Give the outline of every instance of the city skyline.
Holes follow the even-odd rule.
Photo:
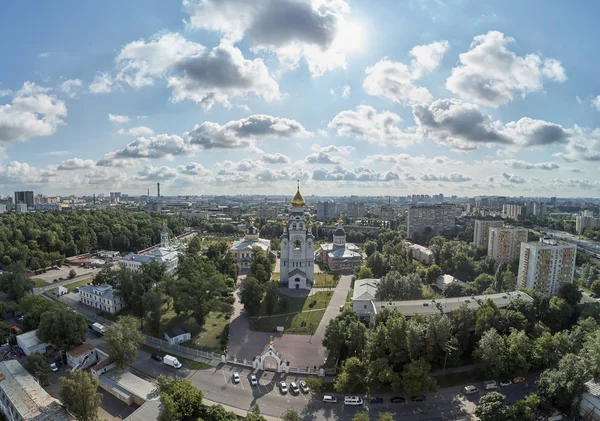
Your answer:
[[[0,34],[12,41],[0,47],[7,65],[0,68],[0,194],[11,195],[16,191],[87,195],[119,191],[132,195],[154,194],[159,181],[163,195],[294,194],[297,178],[305,196],[399,196],[443,193],[447,196],[599,197],[600,87],[593,75],[600,62],[593,43],[580,41],[600,34],[590,11],[599,7],[588,1],[567,6],[559,2],[505,2],[500,6],[471,1],[408,2],[349,0],[186,0],[169,3],[134,0],[130,2],[41,4],[33,11],[23,4],[9,4],[0,19]],[[559,44],[545,35],[549,32],[562,39]]]

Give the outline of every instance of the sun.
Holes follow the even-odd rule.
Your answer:
[[[339,49],[347,53],[359,53],[365,48],[366,38],[366,30],[361,24],[355,21],[341,21],[335,41],[335,43]]]

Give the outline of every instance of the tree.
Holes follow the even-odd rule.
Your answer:
[[[600,294],[600,279],[597,280],[596,280],[591,284],[591,288],[590,288],[594,294]]]
[[[318,393],[322,391],[323,391],[325,385],[323,380],[319,378],[315,377],[309,377],[305,380],[307,385],[313,392]]]
[[[260,407],[256,404],[254,405],[253,405],[245,418],[245,421],[266,421],[266,420],[261,414]]]
[[[48,377],[51,371],[48,363],[45,357],[39,353],[35,352],[27,356],[26,359],[27,370],[43,385],[46,385],[48,382]]]
[[[119,271],[116,271],[109,267],[110,268],[105,268],[99,271],[95,276],[93,282],[96,285],[108,284],[114,287],[117,282]]]
[[[157,378],[158,386],[163,404],[167,401],[168,407],[168,416],[177,415],[179,420],[199,416],[202,410],[202,405],[203,393],[199,390],[187,379],[176,377],[168,377],[161,375]]]
[[[522,376],[527,374],[531,365],[532,355],[532,340],[527,336],[525,332],[521,330],[511,329],[511,333],[505,340],[508,351],[508,362],[507,366],[511,368],[511,374]]]
[[[162,408],[159,414],[158,419],[160,421],[178,421],[182,419],[182,417],[174,400],[171,396],[165,393],[161,393],[160,397]]]
[[[68,279],[74,279],[77,275],[76,271],[73,269],[72,268],[69,272],[68,277]]]
[[[221,405],[212,405],[206,410],[205,421],[238,421],[238,417],[234,412],[225,410],[225,408]]]
[[[404,366],[401,376],[403,387],[406,393],[410,396],[418,396],[426,392],[437,391],[437,383],[429,374],[431,367],[429,363],[422,359],[419,359]]]
[[[365,381],[365,368],[361,360],[355,357],[352,357],[345,360],[342,366],[340,374],[338,376],[334,385],[335,390],[340,393],[354,393],[359,391],[363,388]]]
[[[267,256],[263,250],[259,248],[254,248],[252,257],[251,261],[248,276],[256,279],[261,285],[267,282],[271,279],[272,269],[272,265]]]
[[[536,383],[538,394],[546,399],[558,409],[568,412],[576,412],[579,407],[579,402],[582,396],[587,390],[586,382],[592,377],[588,370],[587,365],[584,359],[574,354],[567,354],[560,360],[557,369],[548,369],[542,372],[539,379]]]
[[[584,263],[581,268],[581,279],[585,286],[590,287],[594,281],[598,279],[598,270],[595,264],[589,263]]]
[[[381,278],[386,275],[389,270],[389,266],[385,258],[382,254],[377,251],[375,251],[372,255],[367,258],[367,266],[371,269],[373,274],[375,278]]]
[[[537,394],[533,393],[524,398],[516,401],[511,405],[510,412],[510,417],[515,421],[529,421],[533,419],[538,409],[541,405],[541,400]]]
[[[475,331],[479,334],[482,334],[490,329],[500,330],[501,324],[502,315],[495,303],[490,300],[488,300],[477,310]]]
[[[409,300],[422,298],[422,285],[420,277],[415,273],[402,276],[399,272],[392,270],[380,281],[377,287],[376,296],[377,300]]]
[[[70,373],[69,377],[61,377],[59,394],[62,404],[76,417],[78,421],[98,421],[98,410],[103,396],[97,392],[99,384],[98,378],[90,372],[79,370],[75,370]]]
[[[360,411],[356,412],[352,419],[352,421],[369,421],[369,417],[368,412],[364,411]]]
[[[264,290],[263,286],[257,279],[252,277],[249,277],[243,282],[240,295],[240,301],[243,305],[249,316],[254,316],[259,312],[260,306],[263,296]]]
[[[474,355],[481,363],[488,377],[495,377],[503,375],[507,373],[509,363],[507,350],[504,338],[493,328],[485,332],[479,341],[478,346],[474,353]]]
[[[558,291],[558,297],[562,298],[571,306],[578,305],[582,297],[582,293],[579,290],[576,285],[572,284],[563,284]],[[600,292],[600,285],[599,290]]]
[[[366,266],[361,266],[356,274],[356,279],[371,279],[373,278],[373,274],[370,268]]]
[[[432,265],[426,269],[425,274],[425,281],[427,284],[431,284],[436,282],[438,278],[440,278],[443,274],[442,270],[438,265],[434,264]]]
[[[301,417],[297,411],[293,409],[287,409],[281,416],[281,420],[286,421],[302,421]]]
[[[37,329],[41,319],[42,314],[57,305],[56,303],[37,295],[29,294],[22,297],[19,301],[19,306],[24,315],[23,324],[23,329],[27,331]]]
[[[549,305],[542,318],[543,322],[552,330],[555,332],[559,331],[565,328],[569,325],[573,311],[572,307],[564,299],[554,296],[549,299]]]
[[[367,241],[364,245],[366,255],[369,257],[376,251],[377,251],[377,242],[373,241]]]
[[[146,316],[148,324],[147,325],[150,332],[153,336],[157,336],[159,332],[161,323],[162,313],[163,297],[161,292],[157,289],[149,290],[144,296],[145,305],[147,312]]]
[[[480,418],[481,421],[502,421],[506,420],[508,413],[508,408],[504,403],[506,396],[496,392],[490,392],[480,398],[479,403],[475,410],[475,415]]]
[[[600,375],[600,330],[595,330],[592,334],[588,336],[585,342],[580,354],[587,362],[587,364],[591,371],[593,376],[597,376]]]
[[[455,297],[460,297],[465,295],[463,288],[463,285],[462,285],[457,282],[453,282],[447,286],[443,292],[444,297],[450,298]]]
[[[5,292],[10,300],[17,301],[25,295],[33,290],[33,282],[27,275],[25,266],[23,262],[17,262],[9,265],[9,270],[0,275],[0,291]]]
[[[273,281],[271,282],[267,282],[265,286],[265,297],[264,297],[266,313],[269,315],[272,315],[275,309],[275,307],[280,297],[280,290],[278,282]]]
[[[137,320],[131,316],[122,316],[118,318],[117,322],[107,327],[104,338],[108,345],[110,358],[116,364],[118,368],[122,369],[127,365],[135,361],[140,348],[145,343],[145,337],[138,329]]]
[[[41,315],[40,321],[37,332],[38,338],[44,342],[51,343],[62,350],[70,350],[80,345],[84,342],[87,329],[87,319],[81,314],[65,307],[56,306]]]
[[[380,413],[378,420],[379,421],[394,421],[392,414],[389,412],[382,412],[384,413]]]

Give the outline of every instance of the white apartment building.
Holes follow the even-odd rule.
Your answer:
[[[529,288],[549,296],[556,295],[561,285],[572,283],[574,274],[576,253],[577,249],[576,245],[564,242],[560,242],[555,240],[541,238],[539,242],[527,242],[521,243],[519,266],[517,281],[518,286]]]
[[[505,218],[518,219],[525,216],[526,212],[526,207],[521,205],[515,204],[504,204],[502,208],[502,217]]]
[[[493,258],[499,266],[500,265],[507,264],[519,260],[521,247],[521,242],[527,242],[528,238],[528,230],[524,228],[506,227],[493,227],[489,229],[488,252],[488,257]]]
[[[115,314],[121,310],[124,306],[119,296],[115,292],[112,286],[106,284],[97,286],[93,285],[87,285],[80,287],[79,292],[80,302],[87,305],[112,314]]]
[[[474,225],[474,236],[473,243],[478,247],[488,247],[489,230],[493,227],[501,227],[504,225],[504,221],[482,220],[475,220]]]
[[[434,232],[438,232],[450,230],[455,227],[456,207],[450,204],[439,204],[437,205],[425,205],[411,206],[408,211],[407,228],[407,238],[412,238],[414,234],[422,234],[428,227]]]
[[[597,228],[600,224],[600,218],[595,218],[593,211],[589,210],[584,210],[580,215],[576,216],[576,233],[580,234],[587,229],[593,229]]]

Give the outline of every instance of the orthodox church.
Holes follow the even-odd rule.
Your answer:
[[[254,225],[254,219],[251,218],[249,227],[247,229],[244,238],[233,242],[233,245],[230,250],[236,261],[239,265],[240,269],[245,270],[249,268],[254,252],[255,248],[259,248],[263,250],[268,257],[270,250],[271,241],[267,239],[263,239],[259,237],[260,234],[258,229]]]
[[[305,202],[298,185],[297,191],[291,202],[292,207],[289,216],[288,221],[283,224],[283,232],[280,238],[280,283],[285,286],[291,289],[301,289],[310,290],[314,282],[314,245],[315,241],[312,231],[312,223],[306,220],[305,213]]]
[[[336,272],[353,270],[356,267],[361,267],[363,259],[359,247],[352,243],[346,242],[346,234],[343,228],[343,221],[339,220],[336,229],[333,234],[333,242],[322,244],[316,255],[317,260],[326,264],[331,270]]]

